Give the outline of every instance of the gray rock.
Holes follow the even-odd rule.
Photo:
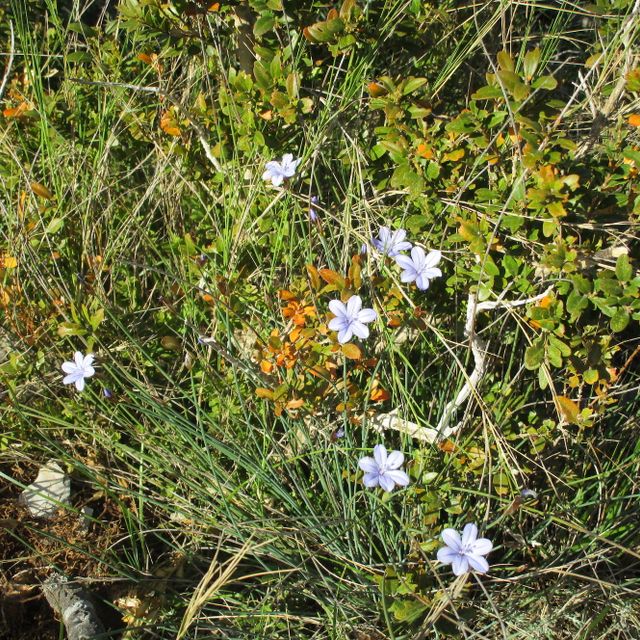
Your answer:
[[[41,468],[35,481],[22,492],[20,500],[34,517],[51,518],[63,504],[68,504],[70,500],[70,479],[56,461],[50,460]]]

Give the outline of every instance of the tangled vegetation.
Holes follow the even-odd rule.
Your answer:
[[[117,2],[12,0],[0,9],[3,78],[0,87],[0,415],[1,623],[14,638],[58,638],[59,627],[38,595],[37,585],[54,571],[91,584],[112,638],[298,638],[363,640],[441,638],[633,638],[640,625],[640,422],[640,286],[638,236],[640,217],[640,2],[635,0],[553,1],[383,0],[331,2],[291,0],[121,0]],[[31,517],[17,499],[20,492],[52,458],[72,479],[72,499],[52,521]],[[437,561],[450,551],[472,559],[452,568]],[[450,536],[470,522],[479,528],[461,542]]]

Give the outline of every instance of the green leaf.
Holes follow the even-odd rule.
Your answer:
[[[598,381],[599,377],[599,372],[595,369],[590,369],[592,368],[586,370],[583,374],[583,380],[588,384],[594,384]]]
[[[527,79],[531,79],[534,75],[539,63],[541,52],[538,47],[533,50],[526,53],[524,60],[524,72]]]
[[[64,224],[64,218],[56,217],[51,220],[47,226],[45,230],[45,234],[54,234],[58,232],[62,228]]]
[[[335,36],[343,32],[345,27],[344,21],[340,18],[335,18],[333,19],[316,23],[306,28],[306,32],[311,40],[319,43],[332,41],[335,37]]]
[[[570,313],[574,320],[578,318],[584,310],[588,307],[588,298],[580,293],[575,288],[569,295],[566,301],[566,310]]]
[[[504,97],[502,90],[499,86],[483,86],[474,93],[472,94],[471,98],[474,100],[481,100],[498,99]]]
[[[506,50],[503,50],[497,54],[497,59],[500,69],[515,72],[515,66],[513,60],[510,55]]]
[[[427,78],[412,78],[407,81],[404,85],[402,89],[403,95],[407,95],[415,91],[421,87],[427,82]]]
[[[627,254],[623,254],[618,257],[615,270],[617,279],[622,282],[626,282],[632,279],[633,275],[633,269]]]
[[[610,327],[613,332],[619,332],[624,330],[628,326],[630,319],[629,313],[623,308],[618,308],[614,315],[610,320]]]
[[[89,53],[84,51],[77,51],[67,55],[67,62],[90,62],[93,60],[93,56]]]
[[[551,76],[541,76],[532,83],[532,87],[535,89],[540,89],[553,90],[557,88],[557,81]]]
[[[569,346],[561,340],[555,336],[550,336],[549,343],[555,347],[560,352],[562,356],[566,358],[571,355],[571,350]]]
[[[539,338],[525,350],[525,368],[532,370],[538,368],[543,361],[545,353],[544,344]]]
[[[253,29],[253,33],[255,37],[259,37],[267,33],[272,30],[275,24],[275,17],[270,14],[266,14],[257,19],[254,25]]]

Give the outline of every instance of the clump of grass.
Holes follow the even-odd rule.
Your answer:
[[[516,2],[461,3],[344,2],[334,10],[308,3],[251,2],[244,6],[122,1],[104,12],[91,2],[38,6],[19,0],[1,11],[0,39],[8,43],[2,114],[0,301],[3,310],[1,479],[14,495],[27,478],[14,472],[56,457],[79,488],[67,517],[76,516],[83,500],[110,506],[94,518],[92,531],[112,526],[109,548],[94,548],[57,533],[57,544],[100,562],[90,577],[116,613],[112,631],[129,637],[408,638],[447,637],[570,638],[631,637],[638,621],[638,397],[637,170],[638,61],[633,46],[640,23],[636,2],[528,7]],[[399,267],[370,244],[382,225],[407,231],[409,241],[443,252],[442,274],[424,291],[402,281]],[[456,578],[435,560],[442,530],[472,521],[493,541],[489,575]],[[404,453],[409,487],[389,493],[364,488],[357,462],[381,442]],[[329,327],[329,301],[357,294],[379,314],[368,339],[341,344]],[[62,385],[61,365],[77,350],[96,355],[97,371],[80,394]],[[275,189],[261,179],[266,164],[287,153],[302,159],[296,173]],[[407,435],[407,423],[432,433],[446,412],[450,436],[429,442]],[[20,569],[41,553],[13,528],[6,535],[27,548]],[[392,413],[405,429],[375,430],[381,415]],[[78,578],[77,567],[59,560],[54,568]]]

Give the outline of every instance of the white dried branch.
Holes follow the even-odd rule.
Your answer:
[[[480,312],[489,311],[497,309],[512,309],[539,301],[551,292],[553,288],[548,288],[545,292],[526,299],[513,301],[505,301],[501,297],[494,301],[486,301],[477,303],[475,294],[469,293],[464,335],[469,339],[474,362],[474,369],[468,377],[465,372],[466,382],[453,400],[447,403],[436,428],[422,427],[416,423],[405,420],[398,415],[399,409],[369,418],[369,424],[377,433],[382,433],[386,430],[391,429],[427,443],[434,443],[444,439],[456,433],[462,427],[462,421],[453,427],[449,427],[452,416],[462,406],[472,393],[477,393],[477,388],[486,372],[486,344],[475,332],[475,323],[477,316]]]
[[[454,413],[461,407],[471,394],[477,392],[477,387],[486,372],[486,344],[475,332],[475,323],[477,316],[480,312],[498,309],[511,309],[533,303],[542,299],[550,293],[552,289],[548,288],[545,292],[526,299],[514,301],[506,301],[499,298],[493,301],[476,302],[475,294],[470,293],[468,299],[467,316],[464,331],[465,335],[469,340],[474,362],[474,368],[470,376],[468,376],[463,387],[455,398],[446,405],[436,428],[439,438],[444,439],[456,433],[462,427],[462,421],[454,427],[448,427]]]

